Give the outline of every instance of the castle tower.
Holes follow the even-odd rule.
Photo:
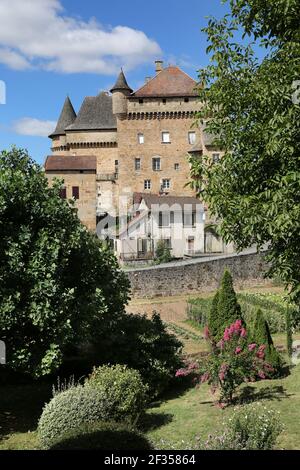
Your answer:
[[[72,124],[73,124],[76,118],[76,114],[70,99],[67,95],[62,110],[55,129],[53,133],[48,137],[54,141],[56,145],[64,145],[65,141],[66,134],[65,129]]]
[[[133,91],[129,86],[127,82],[124,74],[122,68],[116,83],[112,89],[110,90],[113,96],[113,113],[120,119],[124,118],[127,113],[127,98]]]

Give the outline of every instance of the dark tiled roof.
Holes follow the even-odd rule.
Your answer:
[[[133,90],[130,88],[125,77],[123,70],[122,69],[118,77],[117,81],[111,90],[110,90],[111,92],[119,90],[128,90],[131,94]]]
[[[176,66],[169,66],[160,72],[143,86],[131,95],[134,97],[166,97],[170,96],[177,97],[195,97],[199,95],[196,89],[198,83]]]
[[[113,115],[112,108],[112,97],[105,92],[101,92],[100,94],[95,97],[86,97],[83,102],[77,117],[74,123],[67,128],[68,131],[77,130],[95,130],[116,129],[117,127],[116,117]]]
[[[76,114],[70,99],[67,97],[64,103],[56,128],[53,133],[49,136],[50,138],[55,136],[64,135],[66,127],[70,126],[75,120],[76,118]]]
[[[92,170],[96,172],[97,165],[97,161],[95,156],[87,156],[57,155],[52,155],[47,157],[45,164],[45,171],[58,171],[79,170],[77,171],[84,170]]]
[[[139,204],[144,200],[146,205],[149,210],[153,205],[158,206],[166,205],[170,207],[175,205],[179,205],[182,208],[187,205],[192,206],[193,210],[196,206],[202,205],[199,199],[195,197],[181,196],[161,196],[153,194],[134,193],[133,198],[135,204]]]

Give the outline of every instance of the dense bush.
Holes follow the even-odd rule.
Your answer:
[[[122,421],[130,423],[135,423],[140,415],[145,409],[147,402],[147,393],[148,389],[143,383],[140,375],[136,370],[130,369],[126,366],[122,365],[116,365],[114,366],[104,366],[95,368],[86,382],[86,386],[92,387],[101,392],[101,395],[108,398],[107,401],[108,406],[107,413],[112,421]]]
[[[129,283],[127,277],[120,269],[114,256],[97,241],[79,221],[76,208],[69,202],[60,198],[61,183],[57,182],[50,188],[42,168],[30,159],[26,151],[13,148],[10,152],[0,151],[0,338],[5,341],[7,348],[7,364],[12,369],[38,377],[56,371],[62,361],[69,346],[92,341],[95,335],[100,336],[104,323],[109,323],[123,311],[128,298]]]
[[[149,386],[149,394],[152,396],[158,395],[168,386],[176,371],[181,366],[181,359],[180,354],[182,345],[178,339],[167,331],[167,327],[162,321],[158,313],[154,313],[151,319],[147,318],[146,315],[136,315],[132,314],[120,315],[113,328],[111,327],[96,347],[100,349],[100,356],[103,360],[103,363],[118,364],[125,364],[129,367],[138,371],[141,375],[143,382]]]
[[[251,333],[251,338],[253,342],[260,345],[263,344],[266,346],[264,351],[265,355],[265,361],[271,365],[273,369],[272,376],[274,377],[279,375],[281,371],[282,367],[282,360],[280,355],[274,346],[273,342],[268,325],[261,310],[257,310],[256,319],[253,326]]]
[[[165,240],[159,240],[157,243],[156,247],[156,251],[155,256],[157,263],[167,263],[171,261],[172,259],[170,248],[167,245]]]
[[[282,431],[283,427],[279,419],[278,413],[274,410],[269,410],[260,403],[249,404],[241,407],[237,407],[229,418],[224,422],[222,430],[210,435],[202,447],[207,450],[272,450],[279,435]]]
[[[151,450],[152,447],[148,440],[139,432],[123,423],[103,422],[91,424],[85,424],[62,435],[58,439],[54,439],[50,448],[52,450],[86,450],[90,449],[101,450],[112,450],[116,451],[123,450]]]
[[[109,408],[108,397],[96,389],[79,385],[71,388],[54,396],[50,402],[46,404],[44,408],[38,424],[38,432],[41,443],[46,448],[51,446],[55,441],[66,433],[74,429],[78,428],[84,424],[88,424],[110,420],[108,412]]]

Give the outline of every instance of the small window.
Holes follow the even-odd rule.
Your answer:
[[[67,195],[66,197],[66,188],[61,188],[60,191],[60,198],[65,199],[66,199]]]
[[[140,144],[144,144],[144,134],[140,133],[138,135],[138,143]]]
[[[213,163],[218,163],[220,159],[220,154],[218,153],[213,153],[212,155],[212,159]]]
[[[77,200],[79,199],[79,187],[77,186],[73,187],[72,188],[72,197]]]
[[[171,211],[170,214],[170,224],[174,224],[175,216],[174,211]]]
[[[184,102],[187,103],[189,102],[189,98],[184,98]]]
[[[194,145],[196,141],[196,133],[194,132],[189,132],[188,134],[188,138],[189,144]]]
[[[146,190],[150,190],[151,188],[151,180],[147,179],[148,180],[144,180],[144,189]]]
[[[143,102],[143,99],[139,99],[139,104],[143,104],[144,100]]]
[[[139,158],[135,158],[135,170],[138,171],[141,169],[141,159]]]
[[[170,213],[168,212],[159,212],[159,227],[169,227],[170,223]]]
[[[115,166],[118,166],[119,163],[118,160],[115,160]]]
[[[177,170],[179,170],[179,163],[175,163],[174,165],[174,169]]]
[[[165,99],[163,99],[162,102],[164,104],[166,104],[167,100]]]
[[[172,249],[172,247],[171,238],[167,238],[165,239],[164,240],[165,246],[170,249]]]
[[[153,158],[152,161],[152,167],[153,171],[160,171],[161,169],[161,159],[159,158]]]
[[[162,132],[162,143],[170,143],[170,133],[168,132]]]
[[[165,189],[170,189],[170,179],[163,179],[162,182],[162,188]]]

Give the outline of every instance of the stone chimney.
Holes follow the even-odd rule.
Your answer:
[[[163,70],[163,61],[161,60],[157,60],[155,61],[156,71],[155,69],[156,73],[157,74]]]

